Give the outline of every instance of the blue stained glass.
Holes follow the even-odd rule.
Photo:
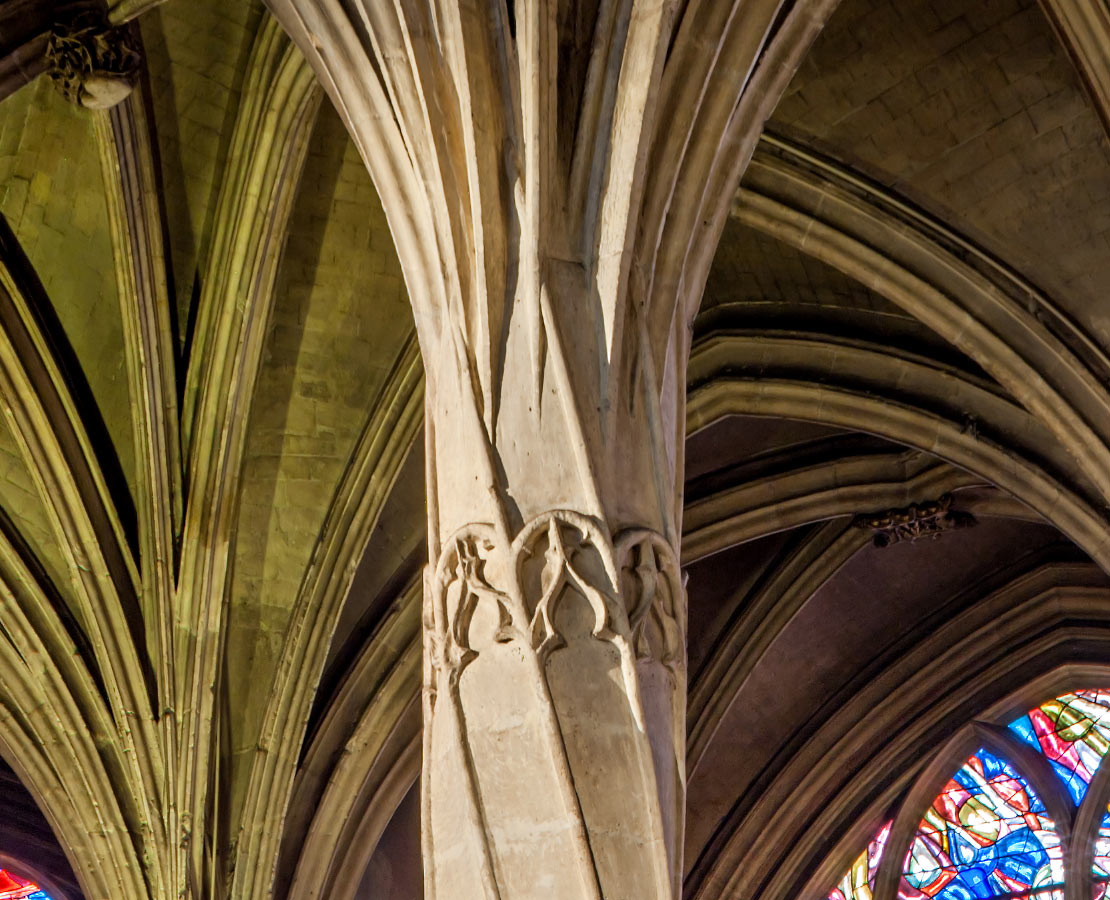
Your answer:
[[[926,813],[920,825],[905,864],[899,896],[905,900],[936,898],[943,900],[984,900],[1046,892],[1052,899],[1060,895],[1063,876],[1062,852],[1054,824],[1046,815],[1044,805],[1028,783],[1008,762],[985,750],[978,751],[954,776]]]
[[[1088,785],[1084,780],[1064,765],[1054,760],[1049,760],[1050,766],[1064,783],[1067,790],[1074,803],[1078,806],[1085,796]]]
[[[1044,755],[1065,785],[1074,802],[1078,805],[1085,795],[1090,781],[1110,746],[1110,692],[1101,690],[1083,690],[1059,696],[1033,709],[1009,725],[1014,734]]]
[[[52,899],[35,884],[4,869],[0,868],[0,900],[50,900]]]
[[[900,900],[1063,900],[1063,865],[1059,837],[1040,799],[1027,782],[1009,763],[982,749],[955,774],[922,819],[906,859],[899,894]],[[1008,725],[1013,735],[1042,754],[1077,806],[1083,801],[1095,772],[1110,749],[1110,690],[1080,690],[1050,699]],[[888,832],[885,828],[831,894],[829,900],[871,900],[876,869]],[[1101,822],[1093,853],[1094,900],[1110,900],[1110,808]]]
[[[1036,749],[1040,750],[1040,745],[1029,716],[1026,715],[1010,723],[1009,728],[1015,732],[1021,739]]]

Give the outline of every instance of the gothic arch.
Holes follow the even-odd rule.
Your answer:
[[[860,177],[776,138],[764,138],[765,151],[754,159],[737,199],[736,213],[745,223],[766,231],[837,268],[891,300],[971,357],[1002,385],[1011,396],[1052,431],[1102,493],[1106,494],[1108,402],[1098,380],[1108,371],[1105,354],[1071,324],[1045,295],[961,238]]]
[[[1073,800],[1049,764],[1048,758],[1006,726],[1006,715],[999,721],[998,714],[967,723],[942,745],[915,777],[912,785],[899,801],[892,820],[883,829],[885,849],[873,875],[874,897],[896,897],[903,874],[905,851],[912,846],[922,810],[927,809],[942,787],[967,758],[982,748],[1013,765],[1043,803],[1061,841],[1062,883],[1058,884],[1062,895],[1071,900],[1090,896],[1095,838],[1104,819],[1110,794],[1110,778],[1101,766],[1080,778],[1085,791]],[[1022,705],[1036,709],[1045,697],[1034,683],[1016,692],[999,706],[1012,716],[1012,708]],[[1091,684],[1072,684],[1071,689],[1105,688],[1108,673],[1104,670]],[[1048,698],[1056,697],[1059,692],[1053,691]],[[1104,736],[1103,725],[1097,732]]]
[[[354,575],[427,410],[416,342],[392,346],[374,414],[356,422],[346,471],[319,494],[321,525],[301,540],[304,576],[277,599],[283,631],[265,634],[274,688],[245,741],[220,721],[232,576],[249,413],[268,399],[258,387],[276,279],[322,87],[273,18],[255,19],[241,49],[242,94],[222,108],[227,157],[211,167],[207,273],[197,284],[196,329],[182,351],[165,314],[174,273],[166,265],[169,214],[159,205],[158,132],[147,84],[96,120],[125,340],[118,350],[130,389],[138,475],[132,511],[107,470],[113,468],[46,329],[27,311],[36,286],[18,271],[18,249],[3,243],[0,380],[45,517],[64,553],[63,577],[42,571],[10,521],[0,521],[4,604],[16,608],[0,650],[0,705],[13,728],[3,752],[19,762],[92,888],[123,896],[218,892],[250,900],[290,887],[295,897],[348,892],[413,770],[418,660],[415,584],[403,590],[333,697],[314,698]],[[632,391],[670,431],[652,434],[651,451],[671,467],[646,489],[671,504],[668,538],[678,549],[683,435],[732,414],[801,419],[873,432],[904,446],[716,484],[686,508],[686,558],[692,562],[794,528],[806,536],[717,647],[692,689],[690,762],[696,767],[745,674],[817,587],[867,540],[847,525],[852,514],[955,490],[972,511],[1055,523],[1105,568],[1110,564],[1105,508],[1110,495],[1110,403],[1106,398],[1107,354],[1045,295],[957,234],[805,147],[760,132],[838,0],[692,0],[674,6],[645,4],[655,18],[629,42],[650,57],[660,103],[654,118],[643,85],[619,83],[619,100],[584,104],[578,161],[604,158],[605,172],[570,161],[574,213],[590,221],[574,241],[599,268],[608,363],[642,342],[647,350],[612,379],[636,373]],[[422,24],[384,4],[311,0],[272,0],[331,92],[386,200],[426,340],[451,317],[433,298],[458,273],[468,316],[455,323],[463,333],[502,286],[505,241],[482,242],[517,201],[529,223],[547,223],[540,193],[498,194],[504,122],[452,106],[468,90],[477,97],[496,79],[478,65],[452,85],[440,80],[447,67],[388,50],[366,66],[368,35]],[[871,284],[985,369],[951,362],[958,354],[887,352],[880,342],[839,341],[829,333],[716,332],[695,346],[689,409],[678,386],[694,311],[724,223],[731,215]],[[1044,4],[1107,120],[1110,20],[1093,0],[1045,0]],[[1103,647],[1101,614],[1076,599],[1097,580],[1086,570],[1056,568],[1071,592],[1043,600],[1046,629]],[[476,357],[473,383],[500,378],[497,316],[445,352],[427,354],[443,373]],[[45,69],[45,3],[35,3],[29,43],[16,48],[25,78]],[[801,847],[762,892],[785,897],[818,854]],[[577,322],[569,315],[538,354],[576,353]],[[111,0],[108,23],[117,26],[154,4],[148,0]],[[606,119],[611,110],[631,111],[634,146],[612,138],[629,124]],[[565,102],[539,83],[531,112]],[[458,167],[443,133],[469,143]],[[605,66],[617,86],[622,35]],[[529,133],[518,144],[531,155],[548,136]],[[1064,654],[1056,648],[1028,653],[1041,666]],[[623,205],[639,192],[648,197],[633,219]],[[0,97],[19,79],[0,66]],[[954,708],[932,720],[937,730],[959,719]],[[848,740],[829,724],[813,740]],[[557,320],[568,307],[557,302],[539,316]],[[575,399],[576,411],[619,407]],[[432,94],[443,110],[416,109]],[[544,55],[522,37],[520,54]],[[750,827],[739,811],[729,827]]]
[[[288,884],[288,900],[316,900],[352,897],[380,835],[420,772],[420,684],[421,650],[419,640],[421,580],[415,580],[401,591],[378,631],[371,636],[314,730],[294,785],[290,811],[291,825],[286,831],[279,861],[279,883]]]
[[[737,895],[770,898],[823,896],[889,813],[895,803],[936,752],[935,748],[976,717],[991,721],[1032,706],[1053,691],[1107,682],[1108,670],[1098,661],[1110,642],[1110,629],[1102,608],[1107,597],[1104,577],[1092,567],[1051,565],[1029,572],[946,622],[934,632],[920,635],[911,648],[876,672],[811,735],[797,754],[785,762],[757,802],[739,802],[687,877],[687,895],[702,900]],[[851,849],[829,851],[843,835],[850,834]]]
[[[775,416],[821,422],[847,428],[857,428],[859,422],[868,422],[868,430],[890,440],[925,450],[985,478],[1005,491],[1023,498],[1039,515],[1051,522],[1104,565],[1110,565],[1110,538],[1106,535],[1100,514],[1073,490],[1035,465],[970,433],[965,423],[957,423],[912,407],[829,385],[808,382],[760,379],[723,378],[694,389],[689,401],[688,422],[692,432],[728,415]]]
[[[1064,788],[1053,775],[1044,758],[1000,728],[988,723],[973,722],[964,726],[940,749],[918,777],[899,805],[890,833],[891,853],[885,855],[878,868],[876,890],[886,895],[896,891],[902,875],[903,857],[900,848],[910,846],[921,819],[921,811],[927,809],[944,786],[971,755],[981,747],[1013,764],[1016,770],[1029,781],[1034,791],[1044,804],[1059,836],[1066,856],[1071,847],[1071,823],[1073,812]]]

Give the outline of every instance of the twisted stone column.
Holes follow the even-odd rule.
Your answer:
[[[682,811],[685,691],[684,600],[674,548],[655,531],[627,530],[614,541],[596,518],[561,509],[536,516],[510,541],[491,526],[467,525],[449,538],[427,583],[425,616],[425,717],[424,820],[428,883],[434,897],[458,896],[459,885],[472,885],[471,897],[671,897]]]
[[[671,900],[680,896],[685,777],[685,597],[677,557],[679,402],[659,403],[659,393],[680,391],[680,378],[660,386],[638,328],[614,356],[598,356],[605,336],[591,309],[584,269],[558,285],[543,284],[540,315],[530,318],[523,298],[510,309],[488,394],[481,390],[485,375],[458,331],[425,348],[430,546],[434,547],[425,585],[423,824],[427,898],[496,900]],[[600,394],[605,375],[622,386],[611,399]],[[668,352],[682,353],[684,325]]]
[[[747,104],[744,93],[782,3],[768,0],[267,0],[320,76],[363,154],[387,213],[414,310],[425,366],[430,561],[425,590],[423,833],[428,900],[677,900],[681,893],[685,730],[685,597],[678,566],[686,367],[692,319],[731,197],[750,151],[742,137],[767,111],[782,64]],[[794,17],[778,22],[777,34],[796,42],[799,26]]]

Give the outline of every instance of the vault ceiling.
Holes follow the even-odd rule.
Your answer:
[[[733,219],[726,223],[721,243],[714,258],[701,307],[703,315],[720,305],[734,303],[757,304],[777,301],[782,304],[855,309],[912,320],[906,313],[867,287],[816,259],[768,235],[756,231]]]
[[[736,216],[727,221],[721,243],[715,255],[695,329],[696,337],[722,327],[762,329],[796,333],[819,332],[853,338],[869,336],[882,342],[929,355],[983,377],[982,368],[929,327],[877,291],[793,245],[747,225]]]
[[[972,3],[925,0],[843,0],[816,42],[775,112],[770,126],[815,142],[880,181],[937,212],[960,231],[982,240],[992,251],[1044,289],[1104,345],[1110,344],[1110,315],[1104,302],[1104,287],[1110,275],[1107,234],[1110,229],[1110,148],[1101,122],[1036,0],[994,0]]]
[[[149,78],[149,90],[157,136],[163,203],[168,224],[177,319],[181,341],[187,337],[216,218],[216,202],[221,170],[225,165],[237,108],[239,104],[251,43],[264,14],[260,0],[228,3],[217,0],[199,0],[185,4],[164,4],[139,19]]]
[[[760,896],[757,880],[727,895],[718,867],[745,869],[744,843],[762,822],[760,800],[849,714],[853,692],[918,640],[935,638],[940,616],[971,608],[1007,585],[1057,577],[1105,590],[1087,555],[1044,520],[1056,516],[1092,554],[1105,550],[1099,381],[1051,341],[1083,347],[1085,364],[1110,347],[1110,154],[1102,123],[1040,8],[1031,0],[842,0],[779,104],[717,248],[693,338],[687,472],[691,768],[687,864],[691,897]],[[26,256],[28,280],[85,428],[92,468],[106,480],[128,556],[152,537],[142,438],[148,414],[129,392],[124,311],[165,294],[171,307],[172,403],[181,403],[183,486],[166,488],[173,523],[193,509],[190,536],[227,535],[227,557],[195,562],[212,579],[227,577],[225,752],[229,818],[273,803],[259,747],[297,770],[276,870],[283,890],[320,869],[378,900],[416,900],[417,804],[409,786],[419,761],[419,592],[425,528],[421,374],[406,290],[384,212],[355,146],[299,56],[256,0],[170,0],[138,18],[147,74],[123,120],[68,105],[44,76],[0,104],[0,210],[18,245],[5,250],[5,267]],[[83,640],[82,592],[56,523],[60,503],[42,480],[41,462],[0,419],[0,534],[22,548],[95,673],[99,667]],[[851,518],[934,498],[949,490],[981,523],[970,532],[878,551]],[[120,213],[116,178],[140,169],[149,160],[146,233],[166,240],[140,267],[113,214],[138,231],[138,203]],[[841,254],[840,233],[821,247],[817,235],[844,203],[866,210],[851,237],[872,256]],[[965,325],[1002,294],[983,330],[1011,347],[975,356]],[[1023,373],[1051,369],[1059,395],[1024,393]],[[288,707],[309,723],[306,736],[274,724]],[[1083,416],[1051,420],[1043,411],[1064,396]],[[20,793],[0,772],[0,799]],[[216,519],[219,498],[236,501]]]
[[[0,209],[42,285],[61,330],[57,336],[71,347],[76,365],[72,378],[87,382],[96,406],[89,409],[90,418],[102,418],[111,443],[101,447],[103,464],[122,467],[129,493],[133,491],[136,477],[126,374],[120,353],[123,335],[104,185],[94,124],[90,116],[65,101],[47,78],[40,78],[5,100],[0,111]]]
[[[235,679],[257,693],[240,706],[249,716],[236,731],[236,743],[249,757],[274,666],[280,655],[292,607],[333,496],[393,368],[413,333],[412,318],[384,216],[364,167],[334,110],[325,106],[313,131],[274,291],[275,304],[268,330],[245,455],[229,641]]]
[[[956,613],[961,603],[974,602],[989,592],[989,585],[1002,583],[1049,560],[1083,559],[1053,528],[1011,520],[983,518],[975,528],[931,541],[879,549],[867,545],[856,553],[820,588],[777,637],[735,695],[732,708],[717,725],[716,735],[690,775],[687,858],[692,867],[735,802],[756,803],[759,785],[775,778],[775,771],[844,700],[854,684],[909,637]],[[740,589],[726,602],[736,616],[761,584]],[[695,573],[691,574],[691,591],[696,589]],[[782,552],[779,565],[790,556]]]

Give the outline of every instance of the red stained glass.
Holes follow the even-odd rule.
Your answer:
[[[4,869],[0,869],[0,900],[49,900],[46,894],[35,884],[19,877]]]
[[[957,771],[926,812],[906,856],[898,896],[902,900],[1063,900],[1063,852],[1054,822],[1026,778],[1007,762],[982,748]],[[1041,753],[1079,807],[1104,757],[1110,754],[1110,690],[1092,689],[1063,694],[1044,703],[1009,724],[1010,732]],[[830,894],[828,900],[872,900],[878,862],[889,834],[888,825],[860,856]],[[1101,821],[1090,863],[1094,882],[1093,900],[1110,900],[1110,810]]]
[[[1077,805],[1083,800],[1089,783],[1110,746],[1110,692],[1103,690],[1084,690],[1062,695],[1046,702],[1010,724],[1009,728],[1024,741],[1042,753],[1067,787]]]
[[[1054,826],[1040,801],[1024,778],[1005,761],[981,748],[953,777],[923,817],[906,860],[899,896],[902,900],[1004,898],[1037,894],[1053,900],[1062,900],[1063,865],[1061,848]]]

